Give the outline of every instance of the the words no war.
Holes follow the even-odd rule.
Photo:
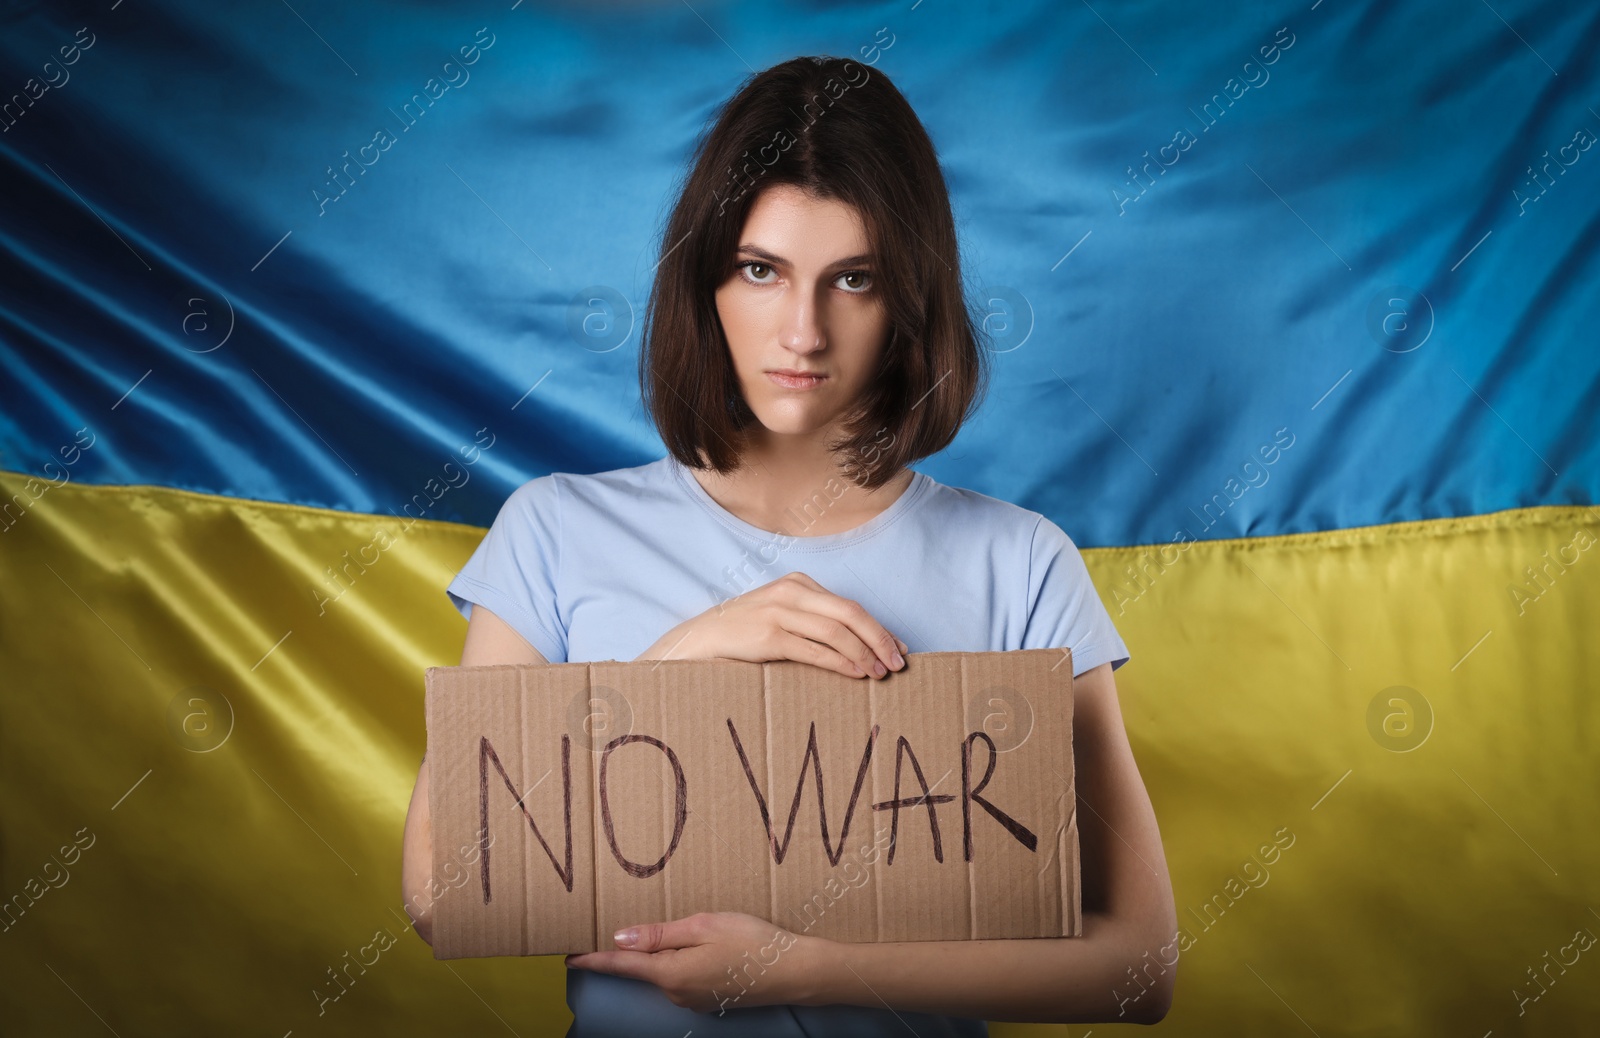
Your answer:
[[[890,840],[886,863],[894,864],[901,812],[925,808],[935,862],[944,863],[945,852],[939,805],[952,804],[944,823],[953,826],[959,816],[962,861],[974,862],[975,804],[1028,851],[1037,853],[1037,833],[982,795],[994,776],[998,755],[994,741],[982,730],[970,732],[959,744],[960,793],[935,794],[910,741],[903,734],[896,740],[892,798],[879,802],[861,802],[861,795],[881,729],[874,723],[868,733],[836,840],[830,836],[822,764],[813,720],[781,836],[773,811],[782,805],[764,792],[735,722],[727,718],[729,767],[738,762],[753,797],[752,820],[760,819],[774,863],[781,866],[789,854],[809,770],[813,775],[820,827],[821,850],[831,865],[838,865],[859,806],[890,813]],[[600,824],[614,862],[628,875],[643,880],[664,870],[681,842],[689,812],[690,791],[679,755],[665,742],[651,735],[634,733],[612,738],[599,754],[597,784]],[[618,752],[658,754],[673,773],[673,823],[669,842],[656,862],[631,861],[620,849],[611,804],[615,797],[637,797],[641,791],[611,789],[610,765]],[[502,785],[538,840],[566,891],[574,891],[571,737],[561,735],[562,848],[559,856],[544,833],[557,827],[548,820],[544,829],[533,816],[487,735],[478,739],[478,777],[479,835],[484,844],[479,864],[483,903],[492,901],[489,843],[493,842],[490,819],[491,787]],[[973,750],[979,742],[988,749],[981,775],[977,774]],[[501,783],[491,782],[490,771],[498,772]]]

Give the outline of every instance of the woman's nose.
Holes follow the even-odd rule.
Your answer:
[[[822,348],[823,337],[818,306],[814,300],[804,297],[805,293],[797,293],[799,297],[786,317],[787,326],[782,337],[782,344],[794,352],[804,355]]]

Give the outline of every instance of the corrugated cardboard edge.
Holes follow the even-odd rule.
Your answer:
[[[1065,777],[1068,781],[1068,795],[1062,799],[1068,806],[1065,834],[1059,849],[1062,865],[1059,871],[1063,922],[1063,936],[1082,936],[1081,881],[1081,856],[1080,837],[1077,819],[1077,758],[1075,746],[1075,734],[1077,721],[1075,665],[1071,649],[1062,649],[1065,658],[1062,662],[1067,668],[1067,710],[1065,715],[1067,745],[1072,754],[1072,766]],[[1066,874],[1070,867],[1070,881]],[[1070,866],[1066,862],[1070,856]]]

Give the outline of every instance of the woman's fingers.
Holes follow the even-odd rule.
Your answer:
[[[848,629],[855,642],[862,644],[886,671],[900,670],[903,666],[899,641],[858,603],[818,587],[800,587],[791,604],[800,609],[833,619]],[[837,646],[845,655],[861,660],[864,670],[871,672],[874,660],[855,656],[850,650],[854,646],[849,638],[841,645],[836,637],[821,639]]]
[[[873,651],[856,634],[848,625],[832,617],[803,608],[779,606],[777,616],[778,625],[785,631],[794,634],[826,648],[850,665],[840,672],[849,674],[858,671],[854,676],[884,676],[888,671]]]
[[[787,631],[781,631],[776,648],[785,658],[814,665],[821,668],[841,673],[848,677],[859,678],[867,676],[852,661],[837,651],[826,645]]]
[[[793,659],[853,677],[882,676],[906,666],[902,654],[910,650],[856,602],[833,593],[809,576],[796,570],[736,599],[737,611],[718,606],[712,627],[734,625],[740,633],[728,632],[733,642],[748,647],[743,650],[719,650],[716,654],[745,659]],[[699,652],[690,651],[688,655],[705,655],[704,645]]]

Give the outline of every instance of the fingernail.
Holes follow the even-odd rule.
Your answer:
[[[615,943],[624,948],[631,948],[637,943],[638,933],[636,928],[628,928],[619,931],[614,934],[614,939]]]
[[[897,652],[892,656],[892,661],[896,669],[902,668],[905,662],[901,654]]]
[[[887,671],[881,661],[874,660],[873,667],[874,674],[879,678],[882,678],[886,675]]]
[[[900,650],[903,653],[909,652],[909,646],[904,642],[897,639],[897,643]]]

